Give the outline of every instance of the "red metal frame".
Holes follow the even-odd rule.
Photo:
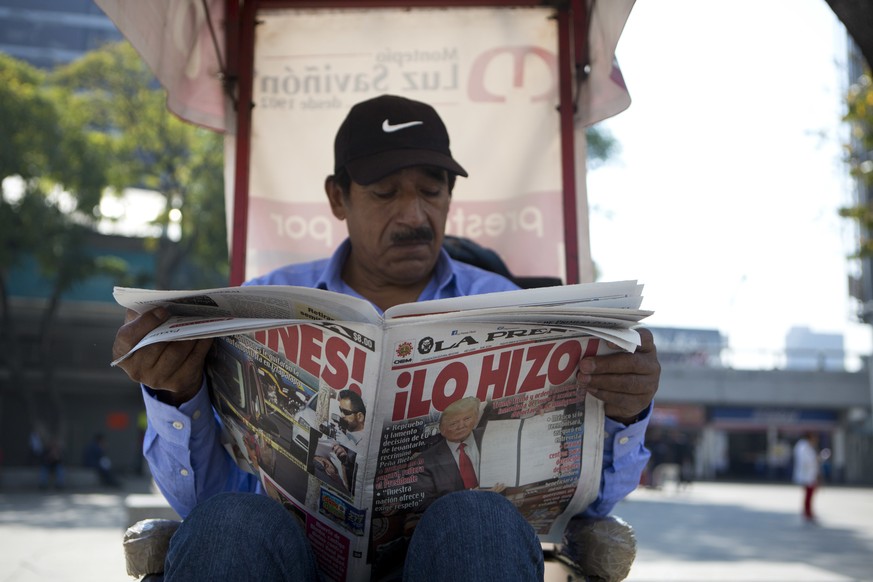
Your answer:
[[[294,8],[419,8],[433,7],[437,8],[454,7],[535,7],[552,6],[563,2],[552,2],[541,0],[320,0],[258,0],[262,8],[269,9]]]
[[[250,139],[255,27],[258,12],[263,9],[300,8],[389,8],[412,7],[521,7],[552,6],[556,9],[558,26],[559,98],[566,283],[579,283],[579,260],[576,187],[574,121],[574,69],[577,74],[587,62],[587,0],[572,0],[565,2],[487,0],[470,1],[458,0],[380,0],[329,0],[325,1],[301,0],[226,0],[226,41],[228,74],[237,80],[236,142],[230,284],[239,285],[245,280],[245,274],[248,216]]]
[[[558,57],[559,79],[559,104],[561,143],[562,189],[566,282],[570,284],[579,282],[578,244],[576,192],[575,154],[575,139],[573,125],[574,114],[573,95],[573,73],[574,59],[571,54],[572,41],[571,26],[571,15],[565,9],[558,12],[558,30],[559,52]]]

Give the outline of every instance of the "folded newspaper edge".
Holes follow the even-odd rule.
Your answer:
[[[159,342],[203,339],[278,327],[304,321],[321,320],[377,323],[383,325],[400,325],[419,323],[418,318],[442,319],[448,317],[479,320],[507,320],[507,310],[513,310],[511,318],[516,321],[537,320],[544,324],[585,325],[592,328],[619,328],[627,324],[617,318],[636,323],[653,312],[640,310],[642,286],[635,281],[620,281],[502,292],[405,304],[389,309],[383,317],[365,300],[329,291],[295,286],[248,286],[194,290],[157,290],[115,287],[112,294],[119,305],[141,313],[160,307],[170,310],[171,317],[147,335],[127,353],[110,363],[114,367],[140,348]],[[616,331],[617,345],[629,352],[639,341],[625,332]],[[598,289],[603,289],[604,296],[595,295]]]

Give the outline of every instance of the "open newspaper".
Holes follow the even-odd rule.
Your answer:
[[[225,447],[243,469],[258,475],[267,494],[278,500],[304,524],[321,569],[329,580],[364,580],[384,576],[399,565],[417,519],[436,497],[471,486],[499,491],[513,503],[545,542],[559,542],[567,521],[596,498],[601,478],[604,414],[600,400],[578,395],[575,376],[581,357],[618,350],[634,351],[640,340],[634,326],[651,312],[640,310],[642,286],[632,280],[515,291],[398,305],[381,315],[368,301],[327,291],[285,286],[250,286],[194,291],[161,291],[115,288],[117,303],[142,313],[161,305],[173,315],[133,350],[156,342],[215,337],[206,370],[214,407],[222,422]]]

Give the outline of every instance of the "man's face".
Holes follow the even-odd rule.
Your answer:
[[[468,409],[462,409],[455,411],[451,411],[442,415],[440,421],[440,432],[449,442],[462,442],[468,437],[476,425],[478,415],[476,410]]]
[[[326,186],[334,215],[341,220],[346,220],[352,249],[343,274],[349,284],[362,281],[371,286],[413,286],[429,279],[440,252],[450,201],[447,171],[426,167],[415,167],[401,170],[369,185],[362,185],[352,182],[348,196],[343,196],[340,188],[330,181]]]
[[[364,428],[365,417],[363,413],[355,410],[350,399],[339,399],[340,417],[339,423],[345,430],[353,432],[361,430]]]

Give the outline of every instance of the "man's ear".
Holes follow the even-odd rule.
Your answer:
[[[324,187],[331,209],[333,215],[339,220],[345,220],[346,216],[346,209],[345,205],[346,197],[342,189],[332,176],[328,176],[325,180]]]

